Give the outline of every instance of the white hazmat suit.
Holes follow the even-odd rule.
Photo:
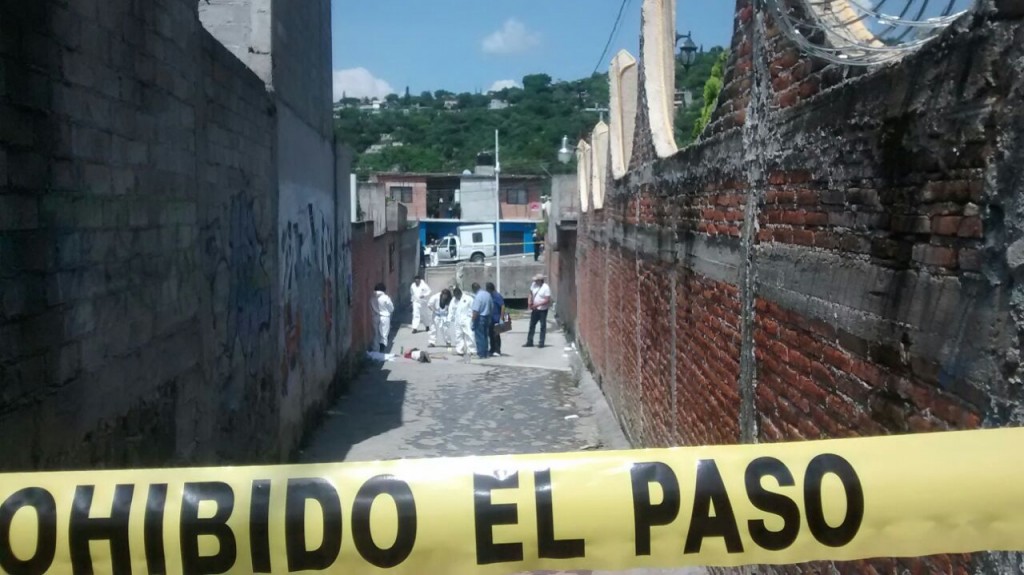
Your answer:
[[[391,317],[394,310],[394,306],[392,300],[385,292],[379,291],[375,291],[375,295],[371,300],[371,308],[374,316],[375,342],[375,347],[374,351],[383,350],[388,345],[391,322]]]
[[[473,295],[464,292],[461,299],[452,301],[449,307],[451,311],[450,319],[455,341],[455,353],[460,355],[467,354],[476,354],[475,338],[472,325],[472,311]]]
[[[441,293],[437,293],[432,296],[428,303],[428,309],[432,316],[432,321],[429,334],[428,345],[432,346],[439,345],[446,347],[452,347],[449,317],[450,310],[454,302],[449,300],[447,308],[441,308]]]
[[[425,317],[429,322],[429,317],[425,313],[429,297],[431,294],[431,288],[422,280],[416,280],[410,286],[410,300],[412,303],[412,322],[411,327],[414,332],[419,331]]]

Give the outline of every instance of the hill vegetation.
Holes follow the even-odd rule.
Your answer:
[[[343,98],[335,112],[335,125],[338,138],[356,151],[356,172],[362,178],[375,171],[415,171],[456,173],[472,168],[478,152],[494,150],[494,129],[500,130],[502,171],[521,174],[570,173],[575,171],[574,163],[562,166],[555,157],[564,134],[573,142],[589,134],[601,115],[596,109],[608,107],[609,89],[607,74],[597,74],[576,81],[554,81],[546,73],[523,77],[522,85],[487,94],[455,93],[443,90],[418,94],[389,94],[376,110],[368,100]],[[694,140],[709,98],[717,99],[719,84],[709,93],[705,90],[714,66],[723,57],[724,49],[714,48],[697,54],[696,62],[686,71],[677,61],[677,89],[689,91],[692,96],[689,106],[680,106],[677,112],[676,133],[680,146]]]

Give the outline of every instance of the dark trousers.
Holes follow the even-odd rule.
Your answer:
[[[492,323],[490,330],[490,349],[491,353],[501,354],[501,338],[500,334],[497,330],[497,325]]]
[[[539,345],[543,346],[545,341],[548,310],[532,310],[527,340],[528,345],[533,343],[535,328],[539,322],[540,325]]]

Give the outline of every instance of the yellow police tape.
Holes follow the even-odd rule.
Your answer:
[[[991,550],[1024,550],[1024,429],[994,430],[782,444],[288,466],[7,474],[0,478],[0,568],[7,573],[188,573],[286,573],[323,570],[334,573],[392,572],[426,574],[508,573],[543,569],[619,569],[649,566],[771,564]]]

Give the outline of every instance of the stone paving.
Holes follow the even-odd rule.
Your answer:
[[[431,457],[574,451],[584,449],[627,449],[628,444],[599,390],[589,378],[578,378],[570,365],[577,355],[567,346],[562,332],[551,324],[545,349],[520,347],[525,341],[527,321],[514,320],[512,331],[503,335],[503,358],[467,359],[442,348],[430,348],[431,364],[399,359],[367,368],[341,400],[328,411],[322,424],[300,455],[300,462],[311,463]],[[402,326],[394,337],[392,351],[426,349],[427,333],[412,334],[408,326]],[[704,570],[640,571],[628,572],[637,575],[699,575]],[[590,570],[557,573],[595,573]]]
[[[594,406],[582,394],[571,371],[561,332],[549,333],[549,345],[542,349],[520,347],[525,339],[525,320],[505,337],[507,357],[469,360],[443,349],[428,349],[433,361],[425,364],[407,360],[397,360],[367,369],[343,398],[328,412],[320,430],[302,453],[301,462],[362,461],[399,458],[571,451],[603,445],[627,446],[623,437],[602,437],[593,416]],[[400,328],[392,347],[396,352],[417,347],[425,348],[427,333],[412,334],[407,327]]]

